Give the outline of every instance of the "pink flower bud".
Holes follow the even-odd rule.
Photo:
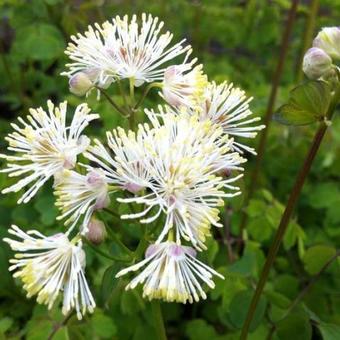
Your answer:
[[[89,77],[86,73],[82,72],[78,72],[70,78],[69,82],[70,90],[72,93],[78,96],[82,96],[86,94],[93,86],[93,84]]]
[[[96,218],[92,217],[88,225],[88,230],[85,236],[92,243],[96,245],[98,245],[102,243],[105,239],[107,235],[106,229],[104,223]]]
[[[304,57],[303,64],[303,70],[307,77],[311,79],[318,79],[322,77],[327,75],[332,69],[332,61],[328,54],[323,50],[319,48],[314,47],[309,49],[306,53]]]
[[[139,185],[135,183],[127,183],[124,187],[124,189],[134,194],[135,194],[142,190],[144,187]]]

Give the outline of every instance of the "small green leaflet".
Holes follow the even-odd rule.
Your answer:
[[[324,119],[330,104],[331,98],[331,92],[330,88],[326,82],[317,80],[310,80],[301,85],[298,86],[291,91],[288,103],[281,106],[274,115],[274,120],[275,120],[282,124],[289,125],[308,125]]]

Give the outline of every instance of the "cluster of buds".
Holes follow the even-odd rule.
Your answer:
[[[196,258],[200,252],[207,249],[206,241],[211,235],[211,227],[222,227],[218,214],[225,200],[241,193],[235,183],[242,175],[245,152],[256,153],[246,142],[247,138],[254,138],[264,125],[254,125],[260,118],[252,116],[246,94],[231,84],[210,82],[196,59],[188,60],[193,50],[182,41],[169,47],[173,36],[168,32],[161,34],[163,23],[149,15],[142,14],[140,21],[134,16],[114,19],[101,25],[89,26],[88,31],[73,37],[65,52],[71,60],[63,74],[68,77],[71,92],[79,96],[88,95],[92,89],[102,90],[128,79],[131,91],[148,83],[147,89],[158,86],[160,96],[167,103],[155,109],[144,110],[148,121],[128,131],[120,127],[106,133],[106,141],[91,140],[82,133],[89,123],[101,116],[92,113],[85,103],[77,107],[70,124],[66,123],[67,103],[54,106],[49,100],[47,113],[43,108],[32,109],[26,121],[19,117],[19,124],[12,124],[14,131],[7,138],[11,155],[1,154],[8,166],[1,171],[18,180],[2,193],[25,191],[17,203],[28,203],[49,179],[54,179],[53,189],[60,214],[57,220],[63,220],[68,230],[48,237],[35,230],[25,232],[14,225],[9,231],[16,239],[4,239],[17,254],[11,262],[14,276],[21,279],[29,297],[36,295],[37,301],[51,308],[60,293],[64,293],[63,312],[67,313],[74,308],[79,319],[88,311],[93,312],[95,303],[85,278],[85,253],[82,248],[84,238],[98,246],[107,238],[106,225],[99,218],[98,210],[117,209],[119,204],[131,205],[131,213],[121,214],[120,219],[137,219],[142,224],[151,225],[159,233],[146,250],[144,259],[118,273],[116,278],[145,267],[125,288],[133,288],[138,284],[143,284],[143,295],[150,299],[154,298],[184,303],[206,298],[205,286],[214,287],[213,277],[223,276]],[[182,63],[169,65],[169,61],[184,54]],[[114,192],[119,196],[114,203],[109,196]],[[134,115],[135,105],[129,114]]]
[[[321,30],[316,37],[313,42],[313,47],[309,49],[306,53],[304,57],[303,64],[303,70],[307,77],[311,79],[321,79],[328,80],[337,77],[339,72],[339,67],[334,63],[340,60],[340,27],[326,27]]]

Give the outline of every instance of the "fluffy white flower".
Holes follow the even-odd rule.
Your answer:
[[[82,229],[81,230],[84,235],[87,231],[89,222],[94,211],[107,207],[110,202],[108,190],[108,185],[106,177],[101,169],[91,169],[85,176],[74,171],[66,170],[63,171],[55,187],[55,194],[57,197],[56,205],[60,208],[62,212],[58,219],[68,218],[65,223],[66,225],[72,223],[71,230],[83,215]]]
[[[226,135],[222,136],[223,132],[221,128],[215,128],[210,121],[200,122],[197,117],[184,114],[178,116],[162,112],[160,119],[153,111],[147,111],[148,115],[151,121],[152,129],[146,124],[140,125],[137,134],[131,132],[127,134],[121,129],[115,130],[113,135],[108,133],[108,143],[114,154],[113,158],[97,140],[95,146],[88,149],[85,156],[102,168],[109,182],[117,184],[133,193],[137,192],[142,188],[146,189],[136,197],[117,199],[121,202],[129,203],[133,202],[144,205],[145,209],[136,214],[122,215],[121,219],[141,218],[141,223],[150,223],[159,218],[163,212],[166,216],[164,228],[157,241],[161,242],[173,227],[176,231],[176,242],[182,237],[199,249],[204,248],[204,242],[210,231],[210,225],[221,226],[219,222],[219,207],[224,204],[223,198],[235,196],[239,193],[238,188],[230,184],[242,175],[225,179],[216,175],[223,170],[243,170],[239,165],[245,161],[237,152],[229,152],[233,142]],[[145,217],[154,207],[156,211],[153,216]],[[225,188],[234,192],[224,192]]]
[[[0,158],[5,158],[8,162],[7,168],[0,171],[8,173],[10,177],[15,177],[22,176],[23,178],[11,186],[3,190],[2,193],[17,192],[25,187],[30,185],[29,189],[23,194],[18,203],[27,202],[32,198],[43,184],[50,178],[65,168],[68,169],[73,168],[77,159],[77,155],[83,152],[89,144],[89,139],[81,134],[90,121],[99,117],[97,114],[89,114],[90,110],[86,104],[82,104],[77,107],[70,125],[66,126],[66,118],[67,102],[61,103],[59,107],[55,107],[51,101],[48,101],[48,114],[42,108],[34,109],[30,109],[30,115],[27,116],[28,123],[18,117],[21,127],[16,124],[11,124],[15,132],[9,134],[6,139],[9,143],[8,150],[16,152],[16,155],[6,155],[0,154]]]
[[[222,275],[217,272],[200,261],[196,259],[196,253],[193,248],[179,245],[170,241],[166,242],[149,246],[146,252],[146,259],[119,272],[115,277],[119,277],[129,272],[138,270],[145,266],[144,270],[127,285],[125,289],[134,289],[139,283],[144,284],[143,289],[143,296],[152,299],[162,299],[169,302],[179,302],[183,303],[197,301],[201,298],[206,299],[206,294],[201,285],[205,284],[211,288],[216,287],[212,279],[214,275],[224,279]]]
[[[89,146],[87,150],[84,154],[89,160],[96,163],[101,169],[109,184],[128,191],[135,194],[144,188],[149,186],[151,181],[149,170],[146,166],[145,161],[146,152],[144,143],[145,137],[150,132],[146,124],[145,128],[141,125],[137,133],[130,131],[127,133],[121,128],[117,128],[111,132],[107,132],[107,142],[110,149],[110,152],[104,147],[100,141],[95,139],[93,146]],[[92,166],[85,166],[90,170]]]
[[[199,65],[192,68],[192,66],[197,60],[193,60],[192,62],[169,66],[164,73],[164,79],[162,85],[162,94],[167,103],[173,106],[178,107],[184,106],[187,107],[195,107],[198,103],[204,92],[204,90],[208,83],[206,75],[203,74],[202,69],[202,65]]]
[[[163,26],[164,22],[159,22],[157,17],[154,18],[150,15],[142,14],[141,19],[141,25],[137,21],[137,16],[133,15],[130,21],[127,15],[122,18],[118,16],[110,22],[106,22],[101,26],[95,23],[95,28],[89,26],[87,32],[70,37],[73,42],[70,42],[65,52],[73,62],[65,65],[70,69],[62,74],[71,77],[79,72],[87,72],[96,73],[96,77],[92,77],[92,82],[100,87],[106,86],[117,79],[123,79],[128,78],[134,80],[136,87],[146,82],[151,82],[163,79],[164,68],[163,64],[181,54],[186,52],[190,52],[190,46],[182,47],[184,39],[170,48],[169,45],[173,36],[168,32],[161,34],[161,30]]]
[[[16,278],[20,278],[23,283],[23,287],[27,292],[27,298],[37,295],[37,302],[46,305],[51,309],[60,292],[63,291],[63,306],[62,311],[66,316],[72,309],[76,310],[78,319],[82,319],[83,315],[87,312],[92,312],[95,307],[95,303],[89,288],[84,274],[85,260],[85,254],[82,248],[82,244],[78,236],[70,242],[65,234],[60,233],[53,236],[47,237],[43,235],[38,231],[32,230],[26,233],[13,225],[9,232],[20,240],[5,238],[4,241],[8,243],[13,250],[18,252],[15,256],[15,258],[10,260],[11,265],[9,270],[16,272],[12,275]]]
[[[249,108],[249,102],[253,99],[245,97],[245,92],[238,88],[233,87],[233,84],[229,84],[225,82],[219,85],[212,81],[207,88],[200,107],[199,113],[203,119],[209,119],[214,123],[220,125],[225,133],[238,139],[233,144],[233,149],[241,153],[245,150],[254,154],[256,154],[254,149],[240,142],[238,137],[249,138],[255,138],[258,131],[262,130],[265,126],[263,125],[251,125],[261,119],[258,117],[249,117],[253,114]]]

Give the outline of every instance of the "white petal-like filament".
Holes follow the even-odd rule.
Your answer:
[[[66,101],[55,107],[51,101],[48,101],[48,113],[41,108],[35,109],[30,109],[30,115],[27,116],[27,122],[20,118],[18,119],[21,126],[12,123],[12,126],[15,131],[9,134],[6,139],[9,143],[8,150],[15,152],[14,156],[1,154],[0,157],[7,160],[7,168],[0,171],[9,174],[10,177],[23,177],[11,186],[3,190],[2,193],[17,192],[25,187],[29,187],[19,200],[18,203],[27,203],[37,192],[46,181],[64,169],[70,169],[75,166],[77,159],[77,155],[83,152],[89,144],[89,139],[81,134],[90,121],[100,117],[96,114],[89,114],[90,110],[86,104],[80,104],[76,109],[71,124],[67,127],[66,118],[67,105]]]
[[[6,238],[4,239],[16,253],[15,258],[10,260],[11,266],[9,270],[14,272],[13,276],[20,279],[23,283],[23,287],[27,292],[27,297],[37,296],[37,303],[48,305],[49,310],[53,306],[59,294],[63,291],[63,304],[62,311],[64,315],[68,314],[72,309],[76,310],[78,319],[82,319],[86,312],[92,313],[96,305],[87,283],[84,272],[85,262],[85,254],[82,248],[82,244],[78,236],[70,242],[66,235],[62,233],[47,237],[37,231],[31,230],[26,233],[16,226],[12,226],[8,232],[20,240]]]
[[[139,284],[143,284],[143,296],[149,299],[161,299],[168,302],[193,303],[201,298],[206,300],[206,294],[202,286],[204,284],[211,288],[216,287],[212,279],[214,275],[224,279],[222,275],[200,261],[196,259],[196,253],[194,249],[190,247],[179,245],[171,241],[166,242],[150,246],[146,253],[146,259],[119,272],[115,277],[120,277],[132,271],[136,271],[144,267],[141,273],[134,278],[126,287],[127,290],[135,288]]]

